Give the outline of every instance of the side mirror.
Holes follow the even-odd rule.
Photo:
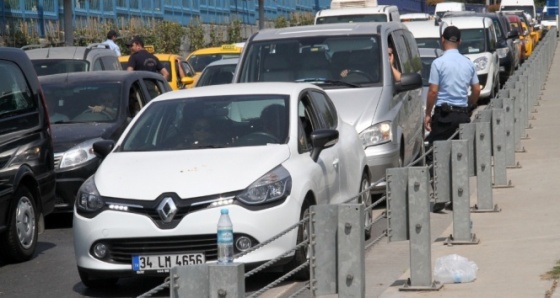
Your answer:
[[[193,83],[194,81],[195,80],[191,77],[186,76],[182,78],[181,79],[181,83],[184,85],[189,85]]]
[[[319,155],[323,149],[328,148],[334,146],[338,142],[339,134],[338,130],[328,129],[319,129],[311,132],[311,141],[313,148],[311,154],[311,158],[315,163],[318,159]]]
[[[420,74],[418,73],[406,73],[401,75],[401,80],[396,82],[395,85],[396,92],[400,92],[405,91],[416,89],[422,87],[422,78]]]
[[[101,158],[103,159],[104,158],[113,150],[115,145],[115,141],[111,140],[103,140],[101,141],[95,142],[93,145],[93,152]]]

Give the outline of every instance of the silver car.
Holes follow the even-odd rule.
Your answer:
[[[352,124],[359,134],[367,159],[373,181],[378,181],[385,177],[386,169],[410,164],[418,157],[423,145],[423,110],[421,69],[422,65],[418,49],[413,36],[402,23],[383,23],[328,24],[319,26],[304,26],[264,30],[255,33],[247,42],[236,71],[234,83],[269,81],[286,81],[311,82],[323,88],[331,98],[343,120]],[[402,75],[400,81],[394,82],[388,55],[388,47],[393,48],[396,64]],[[384,184],[379,183],[374,191],[384,191]]]

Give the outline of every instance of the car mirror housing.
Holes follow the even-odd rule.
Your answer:
[[[318,159],[320,153],[323,149],[328,148],[334,146],[338,142],[339,134],[338,130],[328,129],[319,129],[311,132],[311,137],[313,149],[311,153],[311,157],[315,163]]]
[[[423,87],[422,86],[422,78],[420,74],[418,73],[406,73],[401,75],[401,80],[395,83],[395,87],[397,92],[407,91],[419,88]]]
[[[103,140],[101,141],[95,142],[93,145],[93,149],[94,153],[102,158],[105,158],[113,149],[116,143],[112,140]]]
[[[517,29],[513,29],[512,31],[508,32],[507,38],[510,39],[514,38],[518,38],[519,37],[519,33]]]
[[[182,78],[181,79],[181,83],[185,85],[189,85],[193,83],[194,81],[195,80],[191,77],[186,76]]]

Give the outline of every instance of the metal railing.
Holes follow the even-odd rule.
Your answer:
[[[408,240],[410,244],[410,278],[400,291],[438,290],[443,286],[432,281],[431,262],[430,199],[440,203],[450,202],[453,207],[453,234],[446,239],[446,245],[476,245],[480,241],[472,231],[471,212],[501,212],[500,208],[493,203],[492,188],[511,187],[511,182],[507,180],[506,168],[520,168],[515,159],[515,152],[525,152],[520,141],[528,137],[525,130],[532,128],[529,122],[533,107],[537,105],[557,45],[556,28],[544,37],[528,60],[510,77],[498,94],[486,107],[475,114],[472,123],[462,124],[457,134],[460,138],[434,142],[433,146],[422,155],[421,160],[428,154],[433,154],[433,164],[426,166],[412,166],[388,169],[386,178],[373,182],[367,192],[381,183],[386,183],[386,195],[366,206],[360,202],[362,192],[338,205],[321,205],[311,206],[309,215],[278,234],[247,251],[236,255],[236,259],[255,251],[305,224],[309,224],[310,236],[281,255],[246,273],[242,263],[227,265],[211,264],[175,267],[171,270],[170,279],[155,289],[141,296],[146,297],[169,286],[172,297],[245,297],[245,279],[264,270],[303,247],[308,245],[308,260],[264,287],[253,293],[248,297],[257,297],[302,270],[310,270],[310,281],[294,292],[292,298],[308,290],[315,296],[337,294],[341,297],[365,297],[365,252],[385,237],[391,242]],[[366,230],[383,220],[387,220],[387,229],[373,239],[365,240]],[[469,179],[475,175],[477,180],[477,203],[470,207],[470,190]],[[376,207],[386,201],[387,209],[365,226],[365,218]]]

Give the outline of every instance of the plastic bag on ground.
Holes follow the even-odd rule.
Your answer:
[[[436,259],[434,271],[434,280],[442,284],[461,283],[471,282],[475,280],[478,269],[478,266],[472,261],[471,261],[466,258],[456,254],[452,254],[446,256],[440,257]]]

